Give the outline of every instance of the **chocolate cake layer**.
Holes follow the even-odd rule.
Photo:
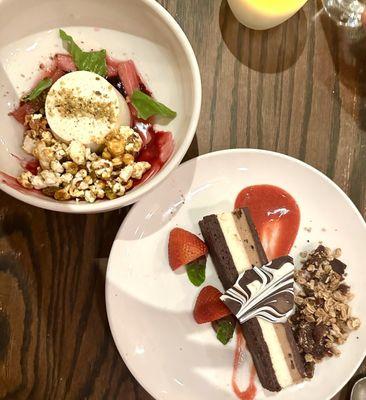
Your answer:
[[[226,291],[233,286],[240,274],[254,266],[262,266],[268,262],[248,209],[241,209],[230,213],[226,213],[204,217],[200,224],[201,231],[208,246],[218,275]],[[271,391],[278,391],[285,387],[302,380],[304,376],[304,366],[302,358],[299,353],[290,328],[287,324],[273,324],[259,318],[253,318],[242,325],[243,333],[252,356],[258,375],[263,387]]]

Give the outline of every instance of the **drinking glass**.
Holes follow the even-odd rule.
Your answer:
[[[323,0],[324,9],[331,18],[336,21],[338,25],[350,27],[360,27],[362,24],[362,15],[365,11],[365,0]]]

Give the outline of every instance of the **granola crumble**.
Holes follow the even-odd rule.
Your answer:
[[[351,331],[358,329],[361,323],[359,319],[352,315],[349,303],[353,296],[349,287],[345,282],[345,275],[346,265],[337,258],[341,256],[341,250],[337,249],[333,252],[321,245],[315,251],[308,255],[301,269],[295,271],[295,281],[298,287],[295,293],[295,302],[296,306],[295,314],[289,319],[300,351],[303,355],[305,360],[305,370],[308,378],[312,378],[316,364],[326,357],[336,356],[340,354],[339,345],[345,343]]]

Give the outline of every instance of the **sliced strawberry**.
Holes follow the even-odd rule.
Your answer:
[[[226,306],[220,299],[220,297],[222,294],[218,289],[212,286],[206,286],[200,292],[195,304],[194,313],[194,318],[198,324],[206,323],[218,320],[231,314],[231,312]]]
[[[208,250],[204,242],[195,235],[183,229],[179,228],[175,228],[170,232],[168,248],[169,262],[172,269],[174,270],[199,258],[207,254]]]

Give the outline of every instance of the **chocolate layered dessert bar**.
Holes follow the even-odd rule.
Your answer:
[[[260,267],[269,262],[260,241],[248,209],[243,208],[233,212],[207,216],[199,223],[203,235],[219,277],[225,289],[230,289],[236,282],[240,274],[251,269],[255,266]],[[242,330],[249,350],[252,356],[260,381],[265,389],[272,391],[279,391],[283,388],[299,382],[305,377],[304,361],[298,350],[290,325],[286,323],[272,323],[262,318],[252,318],[241,324]]]

